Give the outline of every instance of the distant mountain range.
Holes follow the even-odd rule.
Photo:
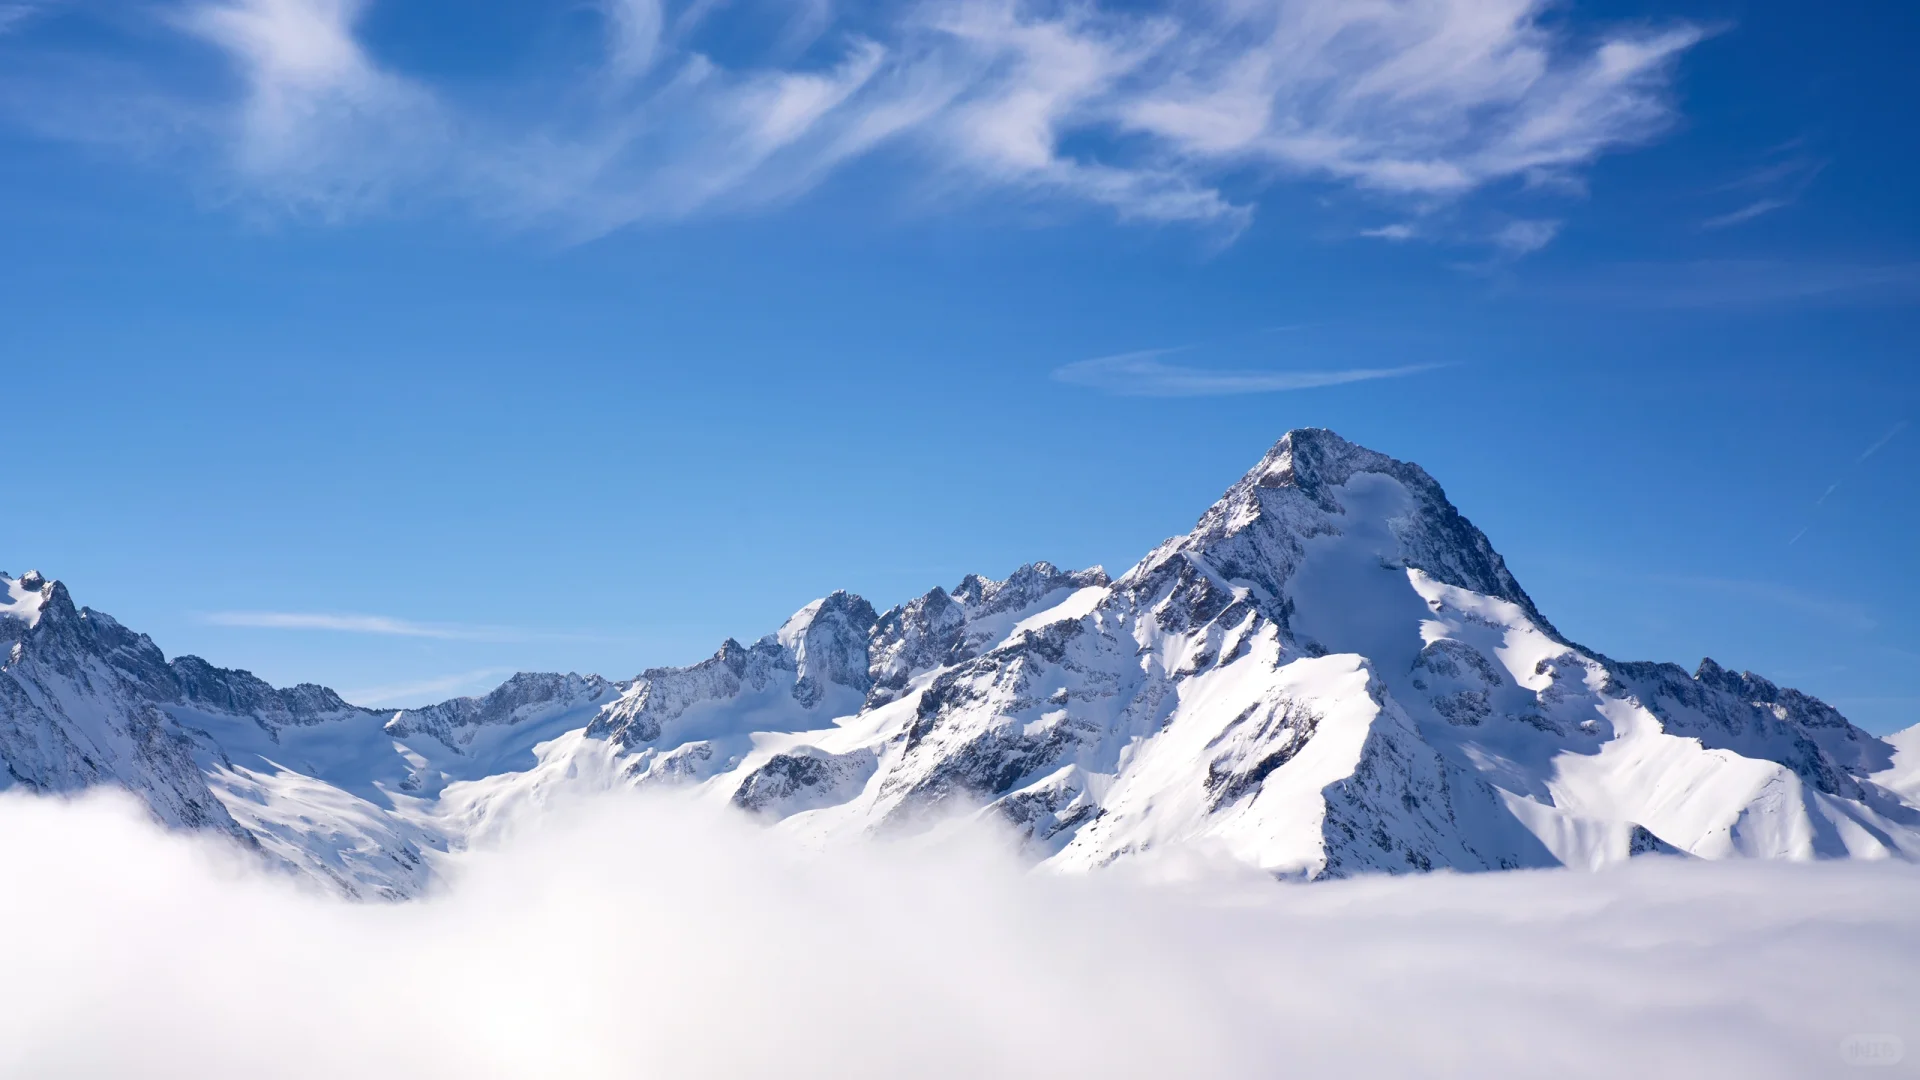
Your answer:
[[[402,711],[361,708],[314,684],[283,689],[187,655],[169,661],[149,638],[71,600],[65,587],[36,573],[0,578],[0,785],[56,794],[111,784],[136,793],[166,825],[223,832],[352,896],[408,897],[424,888],[443,854],[463,848],[513,808],[565,787],[680,786],[811,838],[911,829],[949,813],[996,818],[1017,831],[1035,860],[1080,871],[1158,851],[1200,848],[1286,878],[1604,864],[1655,851],[1704,858],[1920,858],[1920,728],[1875,738],[1820,701],[1747,672],[1614,661],[1570,642],[1539,612],[1490,544],[1423,470],[1314,429],[1289,432],[1184,535],[1165,542],[1118,578],[1034,562],[997,581],[975,576],[883,612],[845,591],[815,601],[758,642],[725,641],[711,659],[618,681],[574,674],[518,674],[487,695]]]

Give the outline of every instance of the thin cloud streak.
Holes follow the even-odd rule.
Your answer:
[[[1158,358],[1178,350],[1149,350],[1073,362],[1055,369],[1051,375],[1056,381],[1090,388],[1121,396],[1148,397],[1199,397],[1282,392],[1401,377],[1433,370],[1448,365],[1426,364],[1384,368],[1302,371],[1210,369],[1172,365]]]
[[[366,688],[343,692],[341,696],[348,701],[373,707],[407,708],[439,701],[459,690],[470,688],[480,688],[482,683],[508,673],[512,669],[495,667],[482,669],[406,683]]]
[[[1800,154],[1752,170],[1738,179],[1717,189],[1721,192],[1757,192],[1747,203],[1731,211],[1707,218],[1698,225],[1701,230],[1715,230],[1736,226],[1794,205],[1824,169],[1827,163]],[[1800,148],[1801,140],[1794,140],[1775,149],[1774,154],[1788,153]]]
[[[1841,488],[1847,479],[1865,463],[1895,439],[1909,425],[1905,419],[1897,422],[1882,436],[1856,458],[1842,475],[1828,486],[1812,505],[1812,510],[1817,511]],[[1787,547],[1793,547],[1811,530],[1813,522],[1809,521],[1787,543]]]
[[[1516,260],[1545,248],[1559,233],[1561,222],[1554,220],[1517,220],[1508,224],[1496,232],[1491,239],[1497,250],[1509,260]]]
[[[422,623],[387,616],[370,614],[254,611],[212,612],[202,617],[208,624],[231,627],[285,630],[311,630],[385,636],[394,636],[449,640],[502,641],[522,640],[529,635],[505,628]]]
[[[1701,228],[1709,230],[1727,227],[1745,222],[1790,205],[1793,200],[1774,198],[1764,198],[1755,201],[1737,210],[1705,220],[1701,224]]]
[[[380,636],[495,643],[568,642],[616,643],[650,647],[658,646],[659,638],[628,633],[536,630],[503,626],[420,622],[377,614],[355,613],[253,611],[226,611],[194,615],[205,624],[229,627],[274,630],[331,632]]]
[[[1856,460],[1856,464],[1863,463],[1872,457],[1895,439],[1908,425],[1908,421],[1902,420],[1897,422],[1879,439],[1865,450]]]

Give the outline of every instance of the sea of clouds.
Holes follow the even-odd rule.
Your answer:
[[[1003,837],[959,830],[929,840],[809,850],[738,815],[663,798],[614,795],[563,805],[495,847],[453,859],[443,887],[415,903],[355,903],[322,894],[218,840],[164,832],[120,796],[63,800],[0,795],[0,1075],[11,1077],[1743,1077],[1895,1076],[1915,1063],[1861,1070],[1920,1038],[1920,869],[1909,865],[1706,863],[1656,859],[1597,873],[1562,871],[1423,876],[1284,886],[1194,860],[1147,876],[1119,871],[1074,878],[1026,870]]]

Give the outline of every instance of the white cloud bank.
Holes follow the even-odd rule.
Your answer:
[[[142,97],[181,97],[163,127],[207,137],[239,193],[332,216],[424,192],[454,194],[489,214],[516,221],[556,221],[582,234],[699,212],[748,209],[797,196],[848,163],[886,148],[922,184],[943,192],[973,188],[1100,205],[1126,219],[1244,225],[1258,191],[1278,177],[1306,178],[1365,190],[1420,210],[1504,180],[1550,189],[1605,153],[1651,139],[1670,123],[1673,66],[1703,31],[1682,23],[1575,30],[1549,0],[1241,0],[1205,3],[1059,3],[1012,0],[882,0],[881,4],[601,0],[598,57],[564,75],[543,69],[522,86],[491,84],[486,101],[383,62],[361,34],[373,0],[166,0],[166,24],[221,53],[241,79],[235,100],[193,98],[162,80]],[[43,118],[46,100],[73,98],[78,88],[40,84],[13,94],[15,114]],[[125,102],[100,103],[101,127],[125,125]],[[83,126],[69,100],[54,128]],[[99,132],[55,131],[93,142]],[[741,53],[743,39],[770,43]]]
[[[776,831],[669,802],[616,797],[564,807],[498,850],[465,857],[446,892],[416,904],[352,904],[307,893],[209,842],[160,833],[120,800],[59,801],[0,797],[0,924],[9,927],[6,973],[0,980],[0,1074],[12,1076],[833,1077],[1795,1077],[1850,1075],[1845,1052],[1920,1039],[1920,1001],[1910,975],[1920,958],[1920,870],[1910,866],[1644,863],[1604,873],[1537,872],[1280,886],[1191,868],[1185,885],[1152,885],[1116,874],[1064,878],[1027,873],[986,838],[804,853]]]

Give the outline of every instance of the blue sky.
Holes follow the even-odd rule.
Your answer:
[[[882,605],[1036,559],[1120,569],[1190,522],[1288,427],[1322,425],[1433,471],[1566,634],[1609,655],[1747,667],[1827,698],[1876,731],[1920,722],[1920,480],[1920,224],[1914,208],[1917,9],[1895,4],[1563,4],[1274,0],[1228,5],[781,2],[266,0],[11,0],[0,4],[0,324],[8,487],[0,506],[0,568],[40,568],[163,645],[285,682],[319,680],[368,703],[412,703],[483,689],[517,668],[631,673],[765,633],[812,596],[847,587]]]

